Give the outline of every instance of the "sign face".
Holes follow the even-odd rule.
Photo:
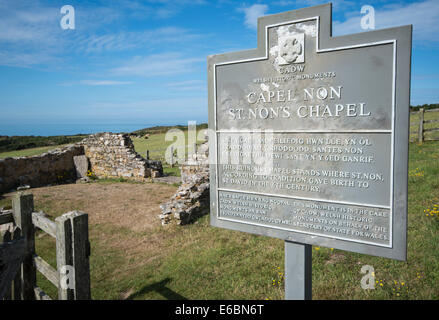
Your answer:
[[[208,60],[209,86],[209,127],[215,134],[210,140],[211,225],[220,227],[274,237],[296,242],[329,247],[402,260],[406,259],[408,139],[411,47],[411,26],[400,27],[331,38],[331,5],[324,5],[258,18],[258,48],[253,50],[210,56]]]

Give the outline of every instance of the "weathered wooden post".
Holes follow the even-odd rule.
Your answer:
[[[21,275],[20,272],[18,272],[15,277],[13,281],[13,299],[16,300],[16,301],[21,299],[22,293]],[[17,240],[18,241],[21,237],[21,231],[19,228],[15,228],[14,232],[13,233],[13,240]]]
[[[21,236],[21,231],[19,228],[15,228],[14,232],[12,233],[7,229],[3,237],[3,243],[0,243],[0,264],[2,267],[0,274],[0,300],[10,300],[14,297],[14,300],[21,300],[21,266],[27,251],[26,243],[26,239]]]
[[[424,108],[420,108],[419,111],[419,124],[418,141],[421,145],[422,144],[424,140]]]
[[[72,232],[72,227],[70,217],[66,214],[63,215],[55,219],[56,227],[56,248],[57,270],[59,275],[58,292],[58,300],[74,300],[74,292],[72,288],[72,284],[67,281],[66,275],[62,275],[67,271],[65,267],[73,266],[73,255]]]
[[[4,235],[3,238],[3,243],[11,242],[12,240],[12,236],[9,230],[7,230]],[[12,286],[9,286],[6,293],[3,297],[4,300],[11,300],[12,296]],[[0,301],[1,299],[1,289],[0,291]]]
[[[20,272],[21,286],[21,300],[35,300],[34,288],[36,287],[36,269],[33,263],[33,256],[35,253],[35,230],[32,221],[32,213],[34,209],[33,194],[26,194],[18,193],[13,200],[13,210],[14,220],[17,226],[20,228],[22,236],[24,236],[26,240],[26,254],[22,264]]]
[[[172,147],[170,147],[170,166],[173,167],[174,165],[174,148]]]
[[[90,251],[90,247],[88,229],[89,231],[88,222],[88,215],[82,212],[78,212],[74,211],[71,218],[73,229],[73,247],[75,290],[75,300],[87,300],[91,299],[90,278],[90,266],[89,261]]]
[[[59,300],[82,300],[91,299],[90,284],[89,259],[90,253],[90,248],[88,232],[88,215],[81,212],[74,211],[65,214],[55,219],[57,227],[57,235],[56,240],[57,248],[57,267],[59,274]]]

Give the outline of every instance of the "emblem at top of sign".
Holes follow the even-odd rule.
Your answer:
[[[296,34],[284,36],[279,38],[279,43],[278,41],[279,49],[279,60],[278,58],[279,65],[288,65],[294,63],[304,63],[304,34],[303,33],[299,34]]]
[[[317,26],[315,20],[311,20],[304,22],[296,23],[270,28],[269,37],[273,39],[270,43],[270,49],[269,51],[273,64],[278,71],[280,71],[279,67],[297,64],[301,64],[305,63],[305,38],[315,38]]]

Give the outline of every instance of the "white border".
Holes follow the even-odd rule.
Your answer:
[[[342,131],[330,130],[272,130],[273,133],[391,133],[391,153],[390,184],[390,206],[381,206],[366,204],[299,197],[292,196],[245,191],[222,188],[219,188],[218,171],[218,161],[215,165],[216,175],[217,219],[222,220],[277,229],[306,234],[314,235],[325,238],[330,238],[372,245],[382,247],[393,248],[393,197],[394,189],[393,185],[394,181],[394,148],[395,140],[394,133],[395,111],[396,79],[396,39],[332,48],[322,49],[319,48],[320,16],[317,16],[308,18],[278,23],[265,26],[265,30],[266,52],[264,57],[246,59],[217,63],[213,65],[214,114],[215,137],[214,141],[215,153],[218,160],[218,133],[228,133],[253,132],[253,130],[217,130],[217,101],[216,68],[218,66],[239,63],[265,60],[269,58],[269,46],[268,42],[269,38],[268,29],[274,27],[308,21],[316,20],[316,53],[330,52],[335,51],[357,48],[388,44],[393,44],[393,65],[392,98],[392,113],[391,130],[346,130]],[[320,234],[295,230],[274,226],[245,221],[239,221],[232,219],[224,218],[219,216],[219,191],[254,194],[287,198],[299,200],[321,202],[345,205],[352,205],[388,209],[390,210],[389,233],[389,245],[378,244],[374,242],[365,241],[341,237]]]

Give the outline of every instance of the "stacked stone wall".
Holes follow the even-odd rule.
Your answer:
[[[89,159],[90,165],[90,169],[97,178],[121,178],[138,181],[143,181],[147,178],[160,176],[163,173],[160,167],[153,167],[141,156],[135,152],[133,144],[128,134],[99,133],[99,134],[92,135],[83,140],[80,144],[84,146],[85,155]]]
[[[209,212],[210,206],[210,189],[209,174],[208,151],[208,142],[198,147],[198,153],[194,155],[192,159],[190,159],[181,166],[181,177],[182,183],[176,192],[169,201],[160,206],[162,212],[159,216],[163,225],[174,223],[181,225],[187,224],[192,222],[197,218]]]
[[[0,193],[8,192],[22,186],[36,187],[59,183],[74,182],[76,179],[76,172],[73,157],[84,154],[84,150],[82,146],[75,145],[71,145],[61,149],[55,149],[49,152],[40,155],[27,157],[17,157],[0,159]]]

